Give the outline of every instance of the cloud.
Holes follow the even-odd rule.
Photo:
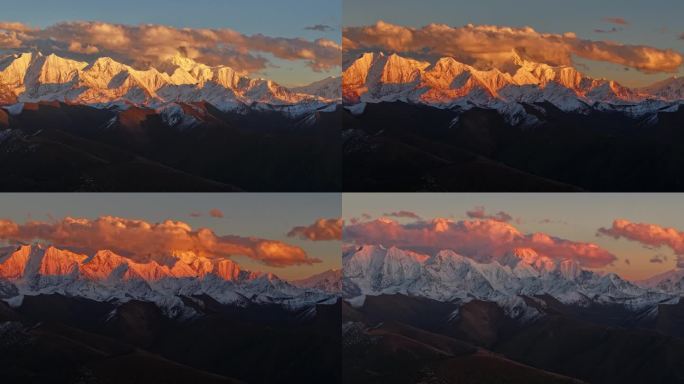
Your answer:
[[[4,22],[0,21],[0,30],[19,32],[27,32],[34,31],[34,29],[23,23],[19,22]]]
[[[201,217],[203,215],[202,212],[191,212],[189,215],[189,216],[194,218]]]
[[[679,35],[679,39],[682,40],[684,40],[684,33],[683,33]]]
[[[608,30],[602,29],[594,29],[594,32],[597,33],[615,33],[621,31],[621,30],[615,27],[612,28]]]
[[[76,41],[72,41],[69,46],[68,50],[71,52],[86,54],[94,54],[99,52],[99,49],[96,47],[91,45],[83,46],[80,42]]]
[[[178,53],[209,65],[228,65],[241,72],[256,72],[272,64],[263,54],[271,55],[279,59],[293,61],[303,61],[315,71],[328,70],[340,65],[341,46],[334,41],[326,39],[308,40],[301,38],[270,37],[261,34],[245,35],[231,29],[174,28],[169,26],[150,24],[130,25],[95,22],[75,21],[55,24],[42,29],[32,29],[20,23],[8,22],[0,22],[0,48],[17,50],[40,49],[47,53],[55,53],[66,56],[72,54],[109,56],[133,65],[143,65],[161,62]]]
[[[298,226],[291,229],[286,236],[291,237],[300,237],[298,238],[314,241],[322,241],[341,240],[342,236],[342,232],[343,220],[339,218],[324,219],[323,218],[316,220],[313,224],[306,226]]]
[[[363,219],[369,220],[373,217],[369,214],[367,213],[362,213],[362,215],[361,215]]]
[[[384,216],[400,218],[402,218],[421,219],[422,218],[418,215],[416,213],[404,210],[388,213],[384,213]]]
[[[623,219],[618,219],[613,221],[611,228],[600,228],[596,234],[612,237],[616,239],[622,238],[637,242],[648,247],[660,247],[664,246],[668,247],[674,251],[678,258],[677,266],[684,269],[684,233],[672,227],[664,227],[656,224],[642,223],[636,223]]]
[[[659,254],[655,255],[649,260],[649,262],[654,263],[665,263],[663,262],[667,261],[667,256]]]
[[[344,226],[344,242],[361,245],[366,244],[380,244],[388,247],[395,246],[420,252],[433,253],[445,249],[450,249],[469,257],[485,262],[504,256],[516,248],[531,248],[539,253],[555,259],[574,259],[586,267],[600,267],[613,263],[617,257],[594,243],[577,242],[556,237],[543,233],[523,234],[510,223],[490,219],[454,221],[446,218],[436,218],[432,220],[403,224],[388,218],[380,219]]]
[[[629,25],[629,22],[624,19],[625,18],[617,17],[604,17],[602,20],[609,23],[619,25]]]
[[[214,218],[222,218],[224,217],[224,213],[219,209],[218,208],[214,208],[210,210],[209,215]]]
[[[561,220],[554,220],[549,218],[545,218],[539,221],[540,224],[561,224],[565,225],[569,224],[565,221]]]
[[[109,216],[104,216],[94,219],[68,217],[54,222],[29,221],[22,225],[10,220],[0,220],[0,239],[10,243],[44,241],[59,247],[72,248],[88,252],[106,249],[123,255],[140,262],[155,260],[159,261],[176,252],[191,252],[210,258],[217,257],[246,256],[269,266],[282,267],[321,262],[317,259],[309,257],[302,248],[279,241],[258,238],[229,235],[220,236],[206,228],[193,229],[188,223],[169,220],[159,223]]]
[[[504,222],[508,222],[512,221],[513,217],[509,214],[503,211],[499,211],[499,212],[493,215],[489,214],[490,215],[486,214],[484,206],[478,206],[473,209],[465,213],[469,218],[482,219],[486,219]]]
[[[334,30],[334,28],[328,25],[322,24],[318,24],[314,25],[308,26],[303,29],[307,30],[323,32],[326,32]]]
[[[503,66],[510,63],[511,53],[514,49],[530,59],[554,65],[572,65],[574,55],[587,59],[613,63],[634,68],[646,73],[665,72],[676,72],[684,60],[683,56],[678,52],[641,45],[629,45],[606,41],[596,41],[577,38],[576,33],[568,32],[561,34],[541,33],[530,27],[517,28],[513,27],[469,24],[461,27],[454,27],[442,24],[431,24],[420,28],[406,27],[379,21],[374,25],[345,28],[343,32],[343,46],[346,53],[355,54],[359,51],[376,50],[394,52],[432,59],[443,56],[451,56],[462,62],[480,67]]]

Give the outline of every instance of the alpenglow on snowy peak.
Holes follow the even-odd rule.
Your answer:
[[[127,105],[147,106],[154,108],[173,102],[207,102],[225,111],[242,110],[251,108],[313,111],[339,102],[340,97],[334,98],[334,92],[329,90],[331,80],[323,84],[314,84],[294,90],[279,85],[271,80],[250,78],[242,75],[227,66],[209,66],[180,55],[173,56],[158,66],[140,69],[120,63],[108,57],[101,57],[91,63],[62,58],[53,54],[45,56],[40,53],[23,53],[10,55],[0,59],[0,104],[10,104],[24,102],[55,101],[96,106]]]
[[[446,302],[458,301],[463,302],[475,299],[498,302],[504,307],[525,306],[521,296],[549,295],[564,303],[583,305],[592,302],[624,305],[630,308],[637,308],[672,301],[678,301],[681,291],[670,291],[642,286],[627,281],[612,273],[604,274],[586,270],[573,260],[554,260],[528,248],[517,248],[500,258],[487,263],[479,262],[450,250],[444,250],[430,256],[394,247],[388,248],[377,245],[366,245],[346,252],[343,256],[343,267],[344,271],[343,292],[348,299],[367,295],[396,294],[425,297]]]
[[[25,295],[49,294],[55,293],[101,301],[127,301],[132,299],[154,302],[169,313],[177,313],[185,307],[179,296],[208,295],[220,303],[242,306],[250,303],[265,304],[277,304],[294,309],[321,303],[330,303],[336,300],[337,292],[327,292],[320,289],[295,286],[270,273],[252,272],[241,269],[234,261],[224,258],[216,259],[199,256],[191,252],[180,252],[169,255],[165,260],[140,262],[107,250],[100,250],[90,256],[51,246],[33,245],[24,245],[19,247],[7,247],[0,250],[0,292],[6,292],[1,297],[11,303]]]
[[[570,66],[553,66],[524,59],[514,49],[505,67],[481,69],[460,62],[452,57],[443,57],[433,63],[406,58],[396,54],[386,55],[382,53],[365,53],[349,64],[343,72],[343,99],[346,105],[400,101],[430,105],[441,108],[467,108],[478,106],[503,110],[512,108],[504,106],[519,103],[533,103],[548,102],[565,111],[582,111],[591,108],[608,109],[612,108],[623,109],[633,114],[657,110],[684,101],[684,81],[674,78],[641,89],[630,89],[610,80],[590,78]]]

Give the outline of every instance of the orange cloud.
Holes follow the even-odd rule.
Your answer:
[[[287,237],[297,237],[313,241],[322,241],[341,240],[342,236],[342,232],[343,220],[339,218],[332,218],[328,219],[318,219],[313,224],[306,226],[299,226],[292,228],[292,230],[288,232]]]
[[[600,228],[597,235],[603,235],[612,237],[616,239],[622,238],[640,243],[645,246],[656,247],[666,246],[673,250],[678,256],[678,267],[684,268],[684,232],[671,227],[664,227],[656,224],[642,223],[636,223],[623,219],[618,219],[613,221],[611,228]]]
[[[609,23],[619,25],[629,25],[629,21],[628,23],[624,18],[618,17],[604,17],[602,20]]]
[[[213,208],[215,209],[211,209],[209,213],[211,217],[218,218],[222,218],[224,217],[224,213],[219,209],[217,208]]]
[[[74,41],[72,41],[69,46],[68,50],[71,52],[87,54],[91,54],[98,53],[99,51],[100,50],[96,47],[91,45],[83,46],[80,42]]]
[[[0,48],[21,50],[36,47],[44,51],[68,56],[68,52],[88,55],[93,54],[111,56],[132,65],[156,63],[180,53],[198,61],[210,65],[228,65],[241,72],[254,72],[265,68],[271,63],[261,54],[269,54],[284,60],[302,60],[315,71],[331,69],[341,64],[341,46],[334,41],[322,39],[312,41],[300,38],[285,38],[260,35],[245,35],[230,29],[210,29],[176,28],[168,26],[151,24],[131,25],[78,21],[60,23],[41,29],[31,29],[20,23],[0,22]]]
[[[481,261],[487,262],[501,257],[516,248],[532,248],[540,254],[559,260],[572,259],[587,267],[600,267],[608,265],[617,259],[613,254],[593,243],[577,242],[556,237],[543,233],[523,234],[510,223],[494,220],[473,220],[455,221],[443,218],[436,218],[432,220],[406,224],[402,224],[390,219],[382,219],[349,225],[344,228],[344,242],[359,244],[380,244],[388,247],[395,246],[421,252],[434,253],[440,250],[449,249]]]
[[[23,23],[19,22],[0,22],[0,30],[10,31],[21,32],[28,32],[33,30],[35,30]]]
[[[379,21],[374,25],[344,28],[344,51],[373,50],[389,51],[420,56],[450,56],[465,63],[481,67],[502,66],[510,60],[510,52],[515,49],[533,60],[555,65],[571,65],[573,54],[588,59],[609,62],[637,69],[644,72],[676,72],[684,61],[684,57],[678,52],[640,45],[626,45],[612,42],[581,39],[571,32],[562,34],[540,33],[529,27],[518,28],[488,25],[468,25],[461,27],[453,27],[442,24],[432,24],[419,28],[406,27]]]
[[[23,242],[46,241],[56,246],[76,249],[91,252],[104,249],[119,253],[140,262],[152,260],[162,261],[174,252],[192,252],[209,258],[216,257],[247,256],[269,266],[281,267],[321,262],[315,258],[310,258],[302,248],[278,241],[251,237],[243,237],[230,235],[218,236],[211,229],[203,228],[195,230],[187,223],[169,220],[159,223],[152,223],[142,220],[136,220],[110,216],[103,216],[96,219],[76,218],[67,217],[59,221],[50,223],[35,221],[19,224],[9,220],[0,220],[0,239],[11,242]]]

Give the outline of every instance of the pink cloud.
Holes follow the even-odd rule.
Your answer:
[[[343,220],[338,218],[332,218],[328,219],[318,219],[313,224],[306,226],[298,226],[291,229],[286,236],[291,237],[300,237],[298,238],[314,241],[322,241],[341,240],[342,232]]]
[[[684,268],[684,232],[671,227],[664,227],[656,224],[644,223],[637,223],[622,219],[618,219],[613,221],[611,228],[599,228],[598,235],[610,236],[616,239],[622,238],[637,242],[648,247],[658,247],[665,246],[673,250],[678,256],[678,267]]]
[[[573,259],[587,267],[601,267],[610,264],[617,259],[615,255],[593,243],[571,241],[541,233],[523,234],[510,223],[488,219],[455,221],[443,218],[436,218],[430,221],[405,224],[389,219],[382,219],[349,225],[344,228],[344,242],[359,244],[381,244],[385,246],[395,246],[422,252],[433,253],[445,249],[450,249],[480,261],[489,261],[501,257],[516,248],[531,248],[539,253],[555,259]]]
[[[0,239],[10,242],[24,242],[45,241],[59,247],[72,248],[92,252],[106,249],[129,257],[137,261],[161,260],[176,252],[192,252],[209,258],[216,257],[246,256],[269,266],[282,267],[294,265],[318,263],[318,259],[310,258],[302,248],[282,242],[254,237],[244,237],[229,235],[220,236],[207,228],[194,229],[187,223],[169,220],[159,223],[109,216],[104,216],[94,219],[68,217],[52,223],[31,221],[21,224],[8,220],[0,220]]]

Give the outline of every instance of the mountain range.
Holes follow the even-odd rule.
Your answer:
[[[121,108],[131,105],[158,108],[170,103],[208,102],[223,111],[244,111],[248,109],[259,109],[276,110],[295,115],[301,115],[338,102],[340,91],[335,85],[341,82],[332,78],[323,80],[296,90],[291,90],[270,80],[249,78],[226,66],[207,66],[181,55],[176,55],[165,60],[156,67],[135,68],[106,57],[101,57],[90,63],[68,59],[52,54],[45,56],[38,52],[29,52],[7,56],[0,60],[0,103],[7,105],[26,102],[55,101],[103,107],[117,106]]]
[[[335,273],[310,277],[305,284],[289,283],[272,274],[246,271],[231,259],[212,259],[186,252],[171,255],[161,262],[154,260],[142,262],[105,250],[87,255],[51,246],[25,245],[18,248],[11,247],[2,249],[0,259],[0,289],[3,299],[16,306],[21,306],[23,298],[28,295],[58,294],[104,302],[124,302],[135,300],[156,303],[168,317],[192,317],[196,311],[182,299],[205,295],[222,304],[240,307],[251,305],[278,305],[290,310],[296,310],[326,303],[331,304],[335,302],[339,291],[335,291]]]
[[[343,256],[344,276],[344,293],[352,302],[362,300],[364,295],[400,294],[423,297],[444,302],[465,302],[476,300],[496,302],[509,313],[516,316],[533,315],[536,311],[522,297],[550,296],[562,303],[570,305],[587,306],[594,304],[623,306],[629,310],[638,311],[664,304],[677,304],[684,292],[681,288],[684,283],[684,275],[681,270],[675,270],[640,283],[630,282],[613,273],[601,273],[583,269],[579,263],[573,260],[556,260],[540,255],[530,248],[516,248],[501,258],[485,264],[446,249],[431,256],[393,247],[389,248],[370,244],[348,252]]]
[[[577,111],[585,113],[591,109],[619,111],[635,116],[678,107],[684,99],[684,79],[673,77],[647,87],[634,89],[623,86],[612,80],[591,78],[571,66],[554,66],[528,60],[513,49],[507,62],[498,68],[481,69],[462,63],[451,57],[443,57],[434,62],[420,61],[395,54],[365,53],[349,64],[343,74],[343,97],[350,110],[362,111],[363,103],[371,103],[401,101],[428,105],[443,108],[456,108],[467,109],[475,107],[493,108],[503,112],[514,122],[522,122],[528,115],[520,103],[530,104],[547,102],[564,111]]]

